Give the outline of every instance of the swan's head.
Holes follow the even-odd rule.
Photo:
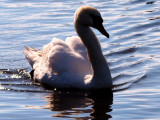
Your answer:
[[[95,8],[88,6],[85,6],[78,8],[75,13],[74,18],[75,22],[77,22],[82,25],[85,26],[89,26],[97,29],[104,35],[109,38],[109,35],[104,28],[102,24],[103,22],[103,20],[99,11]]]

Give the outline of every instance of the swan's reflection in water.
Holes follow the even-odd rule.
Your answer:
[[[93,108],[92,106],[92,111],[91,115],[94,120],[106,120],[112,117],[111,115],[107,114],[107,113],[112,111],[111,107],[113,99],[113,94],[111,89],[104,89],[102,90],[96,90],[91,92],[91,96],[90,99],[92,99],[93,103],[92,102]]]
[[[84,120],[82,119],[102,120],[106,120],[112,117],[112,116],[107,113],[111,111],[112,111],[111,107],[113,99],[113,95],[112,90],[104,89],[102,90],[97,90],[88,92],[84,91],[55,91],[51,94],[47,96],[46,97],[46,101],[48,102],[45,107],[49,108],[52,112],[53,111],[57,112],[57,114],[54,114],[53,117],[73,118],[79,119]]]

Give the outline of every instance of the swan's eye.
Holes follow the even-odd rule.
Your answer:
[[[93,20],[93,24],[99,23],[103,23],[103,20],[101,16],[89,15],[91,16]]]

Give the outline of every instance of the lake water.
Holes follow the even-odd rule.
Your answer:
[[[0,120],[29,120],[33,119],[38,120],[73,120],[86,120],[90,119],[97,120],[105,120],[109,119],[114,120],[137,120],[141,119],[150,120],[160,120],[160,26],[160,0],[93,0],[78,1],[70,0],[66,1],[52,0],[0,0],[0,81]],[[56,37],[65,40],[66,37],[76,35],[73,25],[73,16],[76,9],[84,5],[88,5],[96,8],[101,12],[104,19],[104,25],[111,37],[107,39],[95,30],[102,46],[103,52],[106,57],[110,67],[114,85],[113,91],[113,95],[106,95],[105,91],[97,91],[94,93],[78,91],[70,91],[46,90],[41,86],[31,82],[28,73],[30,72],[31,68],[25,58],[23,50],[25,46],[35,47],[36,48],[41,49],[43,45],[51,41],[52,37]]]

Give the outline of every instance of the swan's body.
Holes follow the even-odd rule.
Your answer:
[[[25,47],[25,54],[28,61],[32,67],[34,71],[34,80],[39,82],[50,86],[54,88],[72,88],[87,89],[112,88],[112,80],[111,76],[110,71],[105,58],[102,53],[100,45],[97,38],[93,32],[90,27],[91,26],[98,29],[101,33],[108,37],[109,37],[108,33],[104,29],[102,25],[103,21],[99,12],[94,8],[87,6],[78,9],[75,14],[75,27],[77,34],[78,32],[79,37],[73,37],[67,38],[65,42],[54,37],[51,42],[44,46],[42,50],[39,50],[32,48]]]

